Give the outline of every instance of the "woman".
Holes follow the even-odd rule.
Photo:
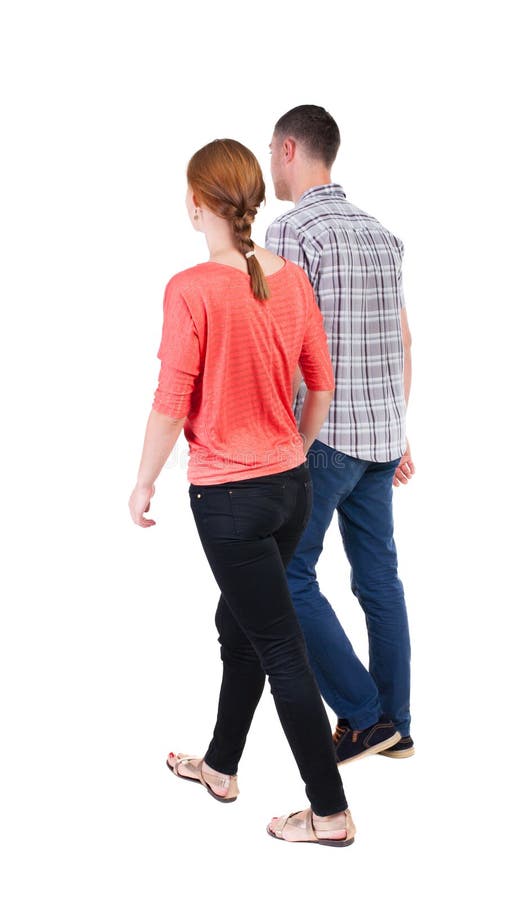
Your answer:
[[[306,275],[298,266],[252,243],[250,228],[266,190],[256,157],[245,147],[234,140],[216,140],[199,150],[187,166],[187,207],[193,227],[205,234],[211,259],[173,276],[165,291],[163,332],[159,352],[161,371],[146,432],[137,482],[129,502],[133,521],[144,528],[156,524],[142,515],[149,510],[156,479],[183,428],[190,447],[188,472],[190,503],[203,548],[222,594],[215,614],[224,668],[216,723],[210,746],[203,758],[171,753],[166,763],[175,775],[200,783],[217,799],[229,803],[237,798],[237,767],[267,674],[280,720],[304,781],[311,807],[303,812],[272,819],[267,830],[272,837],[344,847],[352,842],[355,830],[338,773],[329,723],[307,659],[306,649],[288,591],[285,569],[311,512],[311,483],[305,454],[326,418],[335,383],[322,318]],[[292,411],[292,389],[298,363],[308,389],[299,431]]]

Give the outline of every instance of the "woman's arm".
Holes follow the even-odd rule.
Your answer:
[[[295,402],[303,377],[301,371],[298,364],[295,373],[293,383],[293,398],[292,402]]]
[[[317,436],[327,417],[328,411],[334,394],[334,390],[312,390],[308,389],[304,399],[299,429],[303,439],[303,446],[305,454]]]
[[[167,285],[164,296],[162,337],[158,353],[161,364],[154,400],[147,424],[142,454],[135,487],[129,501],[130,512],[134,522],[143,527],[154,525],[156,521],[144,518],[143,513],[148,511],[154,491],[154,483],[171,453],[181,432],[189,411],[191,398],[201,367],[201,352],[198,335],[190,310],[182,293],[178,277],[174,276]]]
[[[157,523],[153,520],[147,519],[142,515],[149,510],[150,500],[154,493],[154,483],[171,453],[182,430],[186,417],[177,420],[152,409],[149,416],[146,429],[142,454],[137,477],[137,482],[129,501],[129,506],[132,518],[135,523],[143,527],[148,527]]]
[[[293,387],[299,386],[297,380],[298,374],[303,377],[307,389],[302,408],[299,430],[302,436],[305,454],[318,434],[327,417],[334,394],[335,380],[322,313],[319,308],[313,290],[307,277],[303,275],[304,285],[307,292],[308,312],[304,338]]]

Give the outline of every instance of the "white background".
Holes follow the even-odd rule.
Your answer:
[[[508,895],[514,711],[512,702],[513,512],[512,418],[514,205],[509,3],[446,2],[199,4],[116,2],[21,2],[2,15],[2,335],[4,548],[2,626],[2,851],[6,898],[97,898],[242,897],[326,896],[399,897]],[[353,202],[378,218],[405,242],[405,292],[413,339],[414,375],[408,430],[418,474],[395,497],[400,572],[406,588],[413,638],[413,731],[418,755],[404,762],[372,757],[341,770],[358,831],[355,846],[342,851],[281,844],[264,834],[269,817],[306,806],[305,794],[274,711],[269,689],[265,690],[240,768],[241,795],[235,805],[216,804],[199,788],[174,780],[164,766],[168,750],[203,752],[215,715],[220,666],[213,618],[218,592],[202,552],[188,505],[184,439],[162,473],[151,508],[158,525],[143,531],[130,522],[128,507],[157,376],[163,288],[171,274],[208,257],[203,237],[191,231],[184,207],[186,162],[195,149],[216,137],[236,137],[255,151],[268,179],[267,203],[256,222],[255,239],[285,206],[274,199],[267,150],[274,122],[290,107],[305,102],[324,105],[341,125],[342,146],[333,174]],[[348,587],[348,572],[334,521],[319,572],[322,584],[362,655],[366,652],[364,625]]]

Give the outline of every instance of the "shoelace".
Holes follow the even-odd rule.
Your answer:
[[[344,726],[340,726],[337,724],[335,731],[333,735],[333,741],[335,744],[338,743],[345,733],[349,730],[348,728]]]

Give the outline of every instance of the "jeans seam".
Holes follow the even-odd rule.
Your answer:
[[[233,527],[235,535],[239,536],[241,532],[239,530],[237,526],[237,522],[235,510],[232,497],[233,493],[233,489],[228,489],[228,495],[231,512],[233,523]]]

